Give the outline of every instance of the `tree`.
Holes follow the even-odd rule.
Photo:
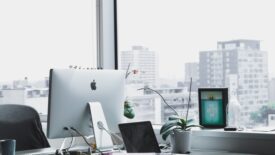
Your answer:
[[[250,119],[254,121],[254,123],[261,124],[265,123],[267,126],[266,122],[267,123],[269,113],[270,114],[275,114],[275,104],[271,104],[263,106],[259,109],[259,110],[250,114]]]

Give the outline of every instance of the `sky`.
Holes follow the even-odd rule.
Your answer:
[[[159,75],[161,78],[176,79],[182,79],[184,76],[184,64],[187,62],[199,62],[199,51],[211,50],[215,50],[217,46],[217,41],[225,41],[237,39],[253,39],[261,41],[261,49],[268,52],[269,77],[275,77],[275,61],[272,59],[275,58],[275,17],[275,1],[271,0],[118,0],[118,12],[119,44],[119,51],[130,50],[132,45],[141,45],[149,48],[149,49],[157,52],[159,56]]]
[[[0,52],[1,56],[0,65],[0,82],[23,79],[27,77],[31,80],[40,80],[49,75],[49,68],[68,68],[69,65],[75,65],[85,67],[91,67],[95,64],[96,42],[95,13],[94,1],[88,0],[23,0],[10,0],[6,1],[0,1]]]
[[[225,41],[235,39],[254,39],[261,40],[262,50],[268,51],[269,67],[270,77],[275,77],[275,61],[271,58],[275,58],[275,17],[275,1],[271,0],[118,0],[118,24],[119,50],[130,50],[133,45],[143,45],[158,53],[159,57],[159,73],[161,78],[178,79],[184,78],[184,64],[187,62],[198,62],[199,56],[199,51],[208,50],[216,50],[216,41]],[[0,65],[0,82],[13,80],[24,79],[24,77],[35,80],[43,79],[48,73],[49,69],[55,67],[61,68],[66,68],[70,65],[76,65],[84,67],[90,67],[95,64],[96,38],[94,0],[9,0],[7,1],[0,1],[0,52],[1,56]]]

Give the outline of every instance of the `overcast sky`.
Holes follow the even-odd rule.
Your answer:
[[[275,54],[275,1],[271,0],[118,0],[119,46],[120,50],[130,50],[132,45],[142,45],[147,47],[159,54],[159,67],[160,77],[174,79],[184,77],[184,63],[189,62],[198,62],[199,58],[199,51],[208,50],[215,50],[217,41],[224,41],[238,39],[252,39],[261,40],[262,50],[268,51],[269,59],[269,77],[275,76],[275,60],[274,62]]]
[[[68,68],[69,65],[74,65],[90,67],[94,64],[93,60],[96,49],[95,48],[96,41],[95,20],[95,8],[93,0],[4,0],[0,2],[0,58],[0,82],[22,79],[26,76],[31,80],[41,80],[49,74],[49,69],[54,67],[63,68]]]
[[[275,10],[275,5],[273,0],[118,0],[119,40],[119,46],[120,50],[130,50],[132,45],[142,45],[147,47],[151,50],[158,52],[160,62],[159,67],[160,77],[165,78],[180,78],[184,77],[184,63],[189,62],[198,62],[198,52],[202,50],[212,50],[216,49],[216,42],[237,39],[256,39],[262,41],[262,50],[268,51],[269,59],[269,67],[270,75],[275,76],[275,61],[272,59],[275,58],[275,24],[274,20]],[[94,0],[7,0],[0,2],[0,81],[8,81],[18,79],[22,79],[26,76],[32,79],[42,79],[48,75],[49,68],[56,67],[67,67],[70,65],[93,66],[93,61],[96,41],[93,27],[95,20],[95,13],[93,8]]]

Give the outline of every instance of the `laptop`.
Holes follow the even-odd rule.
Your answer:
[[[119,129],[121,133],[126,149],[127,152],[130,153],[147,153],[152,152],[159,153],[162,151],[161,150],[157,141],[152,125],[150,121],[144,121],[146,122],[141,122],[127,123],[119,124]]]

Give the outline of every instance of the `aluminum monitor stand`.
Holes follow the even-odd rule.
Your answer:
[[[96,147],[101,151],[108,151],[113,150],[113,145],[114,147],[111,136],[110,134],[101,128],[103,125],[106,130],[109,130],[108,127],[103,110],[101,104],[98,102],[91,102],[87,103],[89,104],[92,120],[94,137],[95,137]],[[100,124],[100,126],[97,125]]]

